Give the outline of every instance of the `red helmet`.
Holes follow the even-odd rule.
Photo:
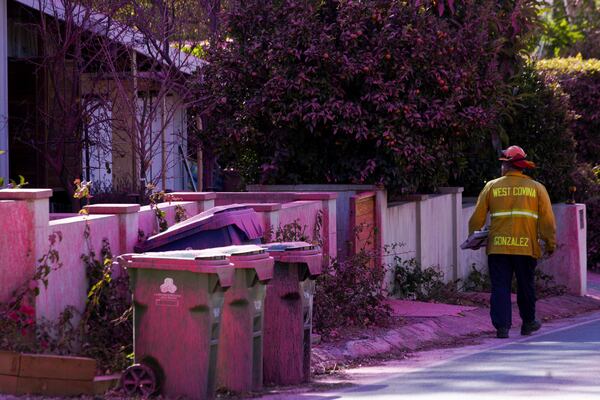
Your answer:
[[[528,156],[527,155],[524,150],[520,147],[515,145],[513,145],[502,151],[502,156],[504,156],[499,159],[502,161],[516,161],[524,159]]]
[[[535,168],[535,163],[526,160],[527,155],[523,149],[519,146],[513,145],[502,151],[502,157],[499,158],[500,161],[510,162],[513,165],[519,168],[525,169],[530,168]]]

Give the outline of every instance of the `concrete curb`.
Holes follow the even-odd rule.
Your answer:
[[[392,352],[411,352],[445,346],[458,340],[494,334],[495,330],[490,321],[488,308],[480,308],[475,310],[462,313],[461,316],[447,316],[427,318],[414,318],[412,323],[387,330],[382,334],[364,339],[352,340],[336,343],[323,343],[313,348],[311,365],[312,373],[321,374],[354,361],[369,357],[380,357]],[[585,296],[581,297],[569,295],[541,299],[537,303],[537,311],[538,319],[546,321],[569,317],[595,310],[600,310],[600,299]],[[517,305],[513,304],[513,326],[520,326],[521,322],[519,317]],[[369,331],[364,333],[369,336]]]

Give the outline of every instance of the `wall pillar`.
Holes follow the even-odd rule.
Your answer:
[[[5,300],[11,295],[14,290],[22,285],[32,278],[35,272],[38,260],[48,251],[49,211],[49,199],[52,195],[52,189],[2,189],[0,193],[0,211],[3,215],[3,225],[0,243],[0,274],[1,279],[0,301]]]
[[[337,202],[338,194],[334,192],[311,192],[307,193],[303,192],[294,193],[294,200],[298,200],[321,201],[322,207],[322,226],[321,235],[323,242],[322,252],[324,256],[324,262],[327,262],[328,258],[335,258],[338,256],[337,239]]]
[[[253,208],[257,213],[261,214],[265,234],[271,230],[270,235],[269,241],[275,241],[275,234],[277,230],[280,226],[280,212],[282,207],[280,203],[244,203],[244,205]]]
[[[452,194],[452,222],[453,226],[452,239],[453,247],[452,245],[453,252],[452,263],[453,273],[452,280],[459,279],[462,275],[462,270],[463,266],[460,265],[460,245],[463,238],[461,237],[462,211],[462,193],[465,189],[461,187],[440,187],[438,190],[440,194]]]
[[[9,174],[9,159],[8,114],[8,51],[7,8],[7,0],[0,0],[0,150],[5,151],[0,157],[0,177],[4,178],[5,182],[8,182]]]
[[[556,220],[557,230],[556,234],[557,238],[557,247],[555,253],[549,259],[541,259],[539,263],[540,267],[544,272],[553,276],[557,284],[566,286],[568,293],[580,296],[587,294],[587,232],[586,209],[585,204],[576,204],[572,205],[562,204],[555,204],[553,208]]]
[[[138,240],[139,218],[140,204],[97,204],[95,205],[89,205],[84,207],[90,215],[105,214],[110,214],[117,215],[119,223],[119,243],[118,254],[113,255],[115,256],[133,252]]]

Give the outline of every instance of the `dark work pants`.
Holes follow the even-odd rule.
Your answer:
[[[488,259],[489,270],[492,288],[490,313],[492,322],[496,329],[503,328],[510,328],[512,323],[511,288],[513,273],[516,275],[517,284],[518,288],[517,293],[517,300],[520,316],[524,323],[532,322],[535,318],[535,268],[538,262],[535,258],[528,256],[496,254],[489,254]]]

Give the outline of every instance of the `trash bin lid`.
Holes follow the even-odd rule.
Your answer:
[[[318,246],[305,242],[279,242],[275,243],[268,243],[261,246],[266,249],[270,252],[295,251],[302,251],[313,250],[318,249]]]
[[[137,255],[136,258],[140,260],[140,257],[160,258],[173,259],[196,260],[226,260],[228,255],[217,252],[213,252],[207,251],[202,252],[198,250],[174,250],[176,251],[152,252],[148,252]]]
[[[271,279],[273,275],[273,271],[274,259],[270,255],[263,247],[255,245],[234,245],[232,246],[228,246],[196,251],[200,255],[216,253],[217,254],[223,254],[227,256],[234,266],[234,268],[249,269],[255,269],[260,281],[267,281]]]
[[[136,246],[136,250],[141,252],[154,249],[163,245],[169,243],[191,236],[202,231],[216,230],[230,226],[235,226],[246,235],[248,240],[253,240],[262,238],[263,234],[262,224],[258,213],[251,208],[244,205],[234,204],[231,205],[215,207],[194,216],[186,220],[169,227],[166,231],[159,233],[148,238],[142,243]]]
[[[283,242],[279,243],[268,243],[261,246],[266,249],[277,262],[288,263],[294,263],[305,264],[307,267],[309,277],[313,279],[322,273],[322,264],[323,260],[321,251],[319,247],[306,242]]]
[[[136,269],[148,269],[174,271],[186,271],[195,273],[214,274],[218,275],[221,287],[228,287],[232,285],[234,277],[234,266],[229,260],[227,256],[221,253],[211,253],[207,252],[201,255],[197,254],[199,251],[189,250],[183,251],[174,251],[136,254],[126,254],[118,257],[117,261],[122,267]]]
[[[266,250],[262,246],[252,245],[234,245],[230,246],[226,246],[202,250],[197,251],[197,254],[202,255],[214,253],[215,254],[222,254],[228,256],[245,256],[250,255],[261,254],[265,254]]]

